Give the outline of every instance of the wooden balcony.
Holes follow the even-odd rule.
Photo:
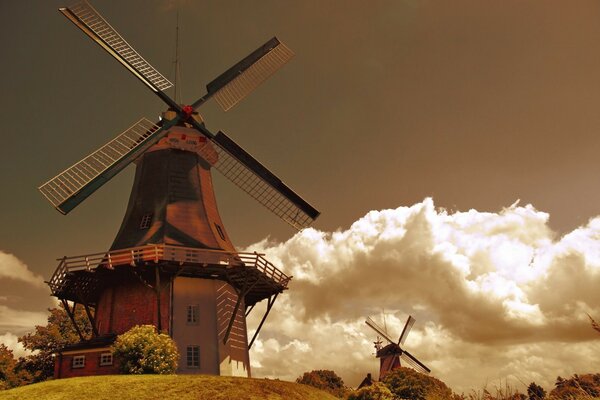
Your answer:
[[[93,306],[104,287],[111,284],[116,275],[127,273],[146,274],[150,266],[159,266],[161,271],[167,274],[224,280],[240,290],[246,288],[245,303],[247,307],[251,306],[264,299],[286,290],[291,277],[285,274],[264,258],[263,254],[253,253],[231,252],[159,244],[136,247],[114,251],[61,258],[56,270],[48,283],[53,295],[61,299],[79,302],[84,301]]]

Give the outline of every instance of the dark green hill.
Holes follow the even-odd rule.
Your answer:
[[[204,399],[217,400],[265,400],[335,400],[336,398],[329,394],[309,386],[300,384],[275,380],[211,376],[173,375],[111,375],[53,380],[0,392],[0,400],[79,400],[83,399],[98,400],[196,400]]]

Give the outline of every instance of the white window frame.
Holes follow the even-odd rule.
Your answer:
[[[111,353],[101,353],[100,356],[99,365],[102,366],[109,366],[113,365],[113,354]]]
[[[85,366],[85,355],[74,355],[72,359],[72,368],[84,368]]]

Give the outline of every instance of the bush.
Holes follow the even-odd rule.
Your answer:
[[[546,395],[546,391],[540,386],[535,383],[536,382],[531,382],[527,389],[527,392],[529,400],[542,400],[544,399]]]
[[[305,372],[301,377],[297,378],[296,382],[299,383],[309,385],[328,392],[339,398],[346,397],[347,390],[341,377],[338,376],[334,371],[328,370],[314,370],[309,372]]]
[[[550,397],[561,399],[569,399],[577,397],[591,397],[593,398],[600,397],[600,374],[589,374],[579,375],[575,374],[572,378],[564,379],[559,376],[556,381],[555,385],[556,387],[550,393]]]
[[[130,374],[172,374],[177,370],[179,356],[175,342],[165,333],[158,334],[155,327],[151,325],[134,326],[127,332],[118,336],[113,348],[113,353],[116,359],[119,363],[119,367],[123,373]]]
[[[372,385],[361,388],[353,392],[348,396],[347,400],[394,400],[395,398],[391,391],[383,384],[375,381]]]
[[[395,396],[402,399],[417,400],[424,400],[428,398],[443,398],[441,399],[451,398],[453,395],[452,391],[441,381],[435,378],[420,373],[410,368],[401,367],[389,373],[384,377],[383,382]]]

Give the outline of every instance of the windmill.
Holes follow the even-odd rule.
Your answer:
[[[278,295],[285,291],[290,278],[259,254],[236,252],[219,216],[210,173],[215,169],[269,210],[296,229],[306,228],[320,213],[223,132],[211,133],[196,110],[212,97],[226,112],[293,57],[292,51],[274,37],[208,84],[206,94],[188,106],[178,104],[164,92],[173,85],[146,61],[86,0],[58,10],[126,68],[168,106],[158,123],[142,118],[115,138],[39,187],[41,192],[59,212],[65,215],[131,163],[136,163],[136,172],[128,205],[120,228],[108,252],[62,258],[49,283],[52,293],[61,301],[72,320],[76,307],[84,307],[93,329],[93,338],[86,338],[79,332],[81,342],[56,353],[55,378],[116,372],[109,349],[116,336],[135,325],[150,324],[170,334],[176,342],[181,356],[177,372],[250,376],[249,351]],[[267,299],[266,310],[251,340],[247,338],[246,318],[257,303]]]
[[[407,320],[400,336],[397,342],[391,339],[386,329],[380,326],[371,318],[367,316],[366,324],[374,330],[379,335],[376,344],[377,353],[376,357],[380,359],[380,371],[379,380],[382,380],[385,375],[391,371],[401,366],[401,360],[414,369],[419,372],[427,374],[430,372],[430,369],[402,347],[415,321],[416,320],[410,315]],[[380,348],[379,337],[384,339],[389,343],[385,346]]]

